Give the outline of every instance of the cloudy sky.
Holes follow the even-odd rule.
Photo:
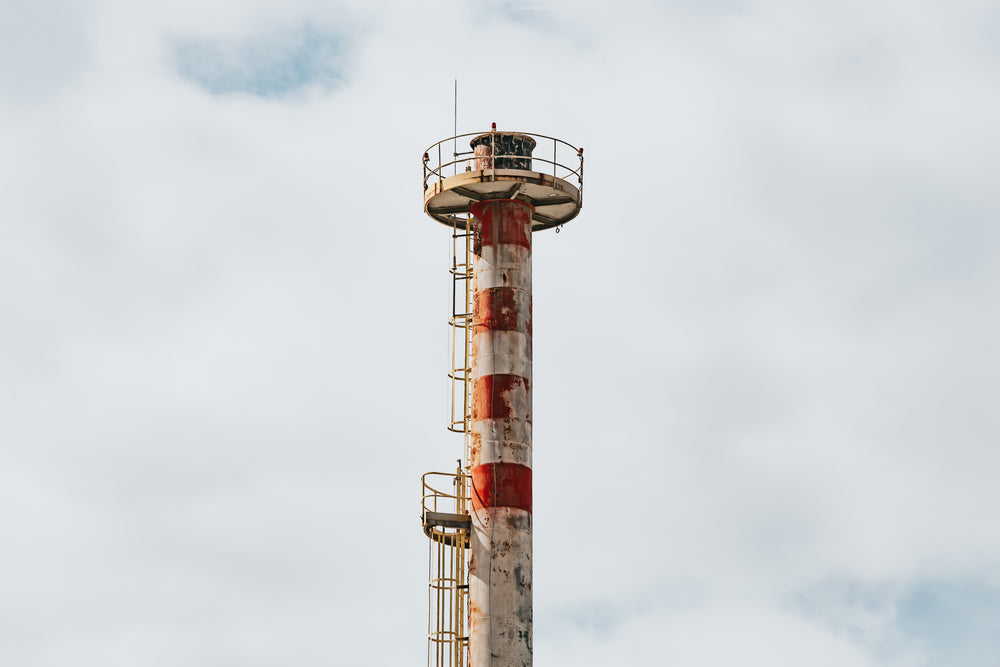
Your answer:
[[[1000,8],[994,2],[721,0],[707,2],[244,0],[4,0],[0,12],[0,651],[5,667],[284,667],[421,665],[425,661],[426,546],[418,520],[419,475],[452,467],[462,441],[445,430],[449,233],[422,214],[420,155],[453,130],[453,80],[459,79],[458,130],[517,129],[557,136],[587,149],[586,203],[577,221],[535,237],[535,641],[537,665],[996,667],[1000,662],[1000,457],[998,424],[1000,239]]]

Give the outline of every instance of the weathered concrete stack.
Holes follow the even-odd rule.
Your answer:
[[[470,665],[503,665],[530,665],[532,657],[532,556],[531,385],[532,359],[531,228],[532,206],[518,200],[488,200],[473,205],[473,291],[471,494],[473,512],[469,564],[470,608]]]

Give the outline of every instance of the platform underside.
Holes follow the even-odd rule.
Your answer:
[[[580,190],[566,181],[548,174],[530,171],[510,169],[487,169],[460,173],[429,184],[425,192],[425,213],[451,227],[454,223],[464,224],[471,206],[480,201],[499,199],[509,199],[523,201],[533,205],[532,230],[536,231],[558,226],[572,219],[578,214],[582,204]]]

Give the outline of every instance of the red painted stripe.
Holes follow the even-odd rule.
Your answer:
[[[489,200],[472,204],[471,211],[475,219],[477,230],[474,240],[474,254],[481,256],[481,246],[493,246],[503,244],[516,245],[531,249],[531,220],[534,208],[529,204],[515,200]]]
[[[532,332],[531,313],[531,293],[526,290],[508,287],[497,287],[475,291],[473,298],[473,314],[474,334],[491,331],[519,331],[530,336]]]
[[[472,412],[472,419],[476,421],[484,419],[503,419],[512,418],[531,422],[530,407],[530,384],[528,379],[517,375],[507,374],[493,374],[478,378],[473,381]],[[515,410],[512,405],[512,397],[517,405],[523,406],[522,410]]]
[[[490,464],[485,464],[472,467],[472,504],[474,510],[493,507],[511,507],[532,512],[532,471],[529,467],[513,463],[499,462]]]

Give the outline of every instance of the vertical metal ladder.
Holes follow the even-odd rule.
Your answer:
[[[469,512],[469,481],[471,401],[472,285],[472,218],[453,223],[451,272],[453,282],[452,313],[449,320],[450,338],[450,411],[447,430],[464,435],[463,455],[454,473],[426,473],[422,479],[422,516],[423,530],[430,540],[429,553],[428,667],[466,667],[468,663],[468,550],[471,519]]]
[[[469,478],[460,465],[455,473],[426,473],[423,477],[422,519],[424,532],[430,538],[429,551],[428,649],[428,667],[463,667],[467,665],[468,643],[468,609],[469,595],[467,554],[471,524],[468,508],[468,490]]]
[[[449,373],[451,398],[449,431],[466,434],[463,466],[469,463],[469,428],[471,416],[471,355],[473,306],[472,301],[472,219],[468,217],[463,225],[456,221],[452,229],[452,264],[450,270],[453,280],[452,315],[449,321],[451,338],[451,369]]]

